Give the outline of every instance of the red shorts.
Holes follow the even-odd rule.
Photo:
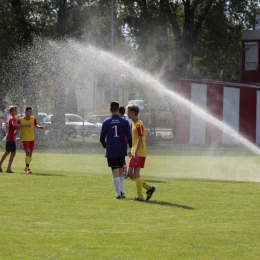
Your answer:
[[[133,155],[132,155],[129,162],[129,167],[134,168],[144,168],[146,157],[140,157],[139,155],[139,161],[137,162],[136,163]]]
[[[34,141],[22,141],[23,147],[24,150],[28,150],[33,151],[34,149]]]

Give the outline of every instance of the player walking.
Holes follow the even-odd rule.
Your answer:
[[[125,114],[125,110],[124,106],[120,106],[119,109],[119,116],[120,116],[126,120],[126,118],[124,114]],[[124,161],[123,168],[123,172],[124,178],[127,178],[127,166],[126,161]],[[127,138],[125,138],[126,140],[127,143]]]
[[[32,113],[33,108],[29,106],[28,105],[25,109],[25,116],[20,118],[18,121],[19,125],[20,124],[30,123],[30,127],[21,127],[21,136],[23,148],[25,151],[25,161],[26,165],[24,169],[25,173],[29,174],[33,172],[29,169],[29,165],[32,159],[32,155],[34,148],[35,139],[34,134],[34,128],[44,129],[43,128],[43,127],[38,125],[35,117],[31,115]]]
[[[18,124],[18,120],[16,117],[18,113],[17,107],[15,106],[10,106],[9,110],[10,116],[8,120],[8,124],[6,138],[6,151],[3,155],[0,161],[0,172],[2,172],[2,164],[6,157],[10,154],[10,156],[8,166],[6,172],[9,173],[14,173],[11,168],[12,163],[14,158],[16,154],[16,131],[19,127],[23,126],[24,127],[30,127],[30,124],[26,124],[22,125]]]
[[[133,144],[131,152],[130,163],[129,161],[128,177],[136,181],[137,194],[138,196],[133,201],[144,201],[142,191],[142,187],[146,189],[147,196],[146,200],[149,200],[152,196],[156,189],[152,186],[150,186],[141,179],[140,174],[140,168],[144,168],[146,156],[146,129],[142,121],[138,117],[139,111],[139,107],[135,104],[127,106],[127,112],[128,116],[133,122],[131,126],[132,135],[132,139]]]
[[[127,146],[125,138],[126,137],[130,148],[132,145],[132,139],[129,125],[127,121],[118,115],[119,108],[119,104],[116,100],[110,103],[110,111],[112,115],[104,121],[102,125],[100,137],[100,141],[102,145],[106,150],[105,156],[106,156],[108,162],[108,166],[112,168],[113,180],[114,188],[116,192],[116,199],[126,198],[123,191],[124,179],[123,170],[123,166],[125,159],[126,154],[127,156]]]

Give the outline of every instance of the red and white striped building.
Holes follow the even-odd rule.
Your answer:
[[[242,37],[242,83],[236,83],[208,80],[202,80],[180,79],[175,86],[175,92],[184,97],[208,112],[215,117],[229,126],[252,142],[258,145],[260,144],[260,51],[260,30],[253,30],[251,31],[244,31]],[[176,101],[174,105],[174,115],[173,134],[175,143],[186,144],[235,144],[238,142],[220,129],[201,118],[193,111],[182,105]]]

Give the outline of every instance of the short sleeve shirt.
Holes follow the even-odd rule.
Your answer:
[[[16,140],[16,136],[15,132],[16,128],[12,125],[17,124],[18,124],[18,119],[14,116],[10,116],[9,120],[8,121],[8,130],[6,136],[6,141],[10,142],[14,142]]]

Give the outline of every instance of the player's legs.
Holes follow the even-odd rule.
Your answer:
[[[11,166],[14,158],[16,154],[16,143],[14,142],[10,142],[9,145],[9,150],[7,151],[11,152],[11,154],[9,160],[8,166],[6,172],[11,173],[13,173],[12,169],[11,171]]]
[[[128,177],[133,180],[135,180],[134,177],[134,168],[129,167],[127,177]],[[147,191],[151,189],[151,186],[147,184],[147,183],[142,180],[142,187],[146,189]],[[140,176],[140,171],[139,174]]]
[[[127,172],[128,174],[127,167],[126,160],[125,162],[124,160],[123,169],[124,178],[127,178]]]
[[[125,195],[123,191],[124,187],[124,177],[123,166],[125,161],[125,157],[123,156],[124,157],[119,157],[118,160],[119,168],[119,172],[120,188],[120,192],[121,198],[125,198]]]
[[[9,154],[11,152],[7,151],[2,155],[0,162],[0,172],[2,172],[2,164],[6,158]]]
[[[24,169],[25,172],[28,173],[30,161],[30,153],[31,155],[30,150],[29,142],[25,141],[22,142],[22,143],[24,151],[25,151],[25,163],[26,165]]]
[[[16,143],[14,142],[7,141],[6,144],[6,150],[4,154],[2,156],[0,162],[0,172],[2,172],[2,164],[6,158],[9,154],[16,151]],[[7,170],[9,169],[8,167]]]
[[[142,180],[140,176],[140,168],[134,168],[134,173],[133,175],[136,183],[137,195],[139,199],[143,199],[142,184]]]
[[[125,195],[123,191],[124,189],[124,174],[123,167],[121,168],[119,168],[119,173],[120,187],[120,192],[121,198],[125,198]]]
[[[11,171],[11,166],[13,162],[13,160],[16,154],[16,152],[11,152],[11,154],[9,160],[8,166],[6,172],[13,173],[12,169]]]
[[[129,166],[127,174],[127,178],[128,177],[133,180],[133,178],[134,168],[133,168]]]
[[[147,197],[146,200],[149,200],[152,196],[155,190],[155,187],[149,185],[141,179],[140,172],[141,168],[144,168],[145,162],[145,157],[139,157],[139,161],[135,163],[134,156],[132,156],[129,163],[129,170],[131,166],[131,174],[128,175],[131,175],[133,180],[135,180],[136,184],[137,192],[138,197],[137,198],[139,201],[143,199],[142,188],[142,187],[146,189],[147,190],[146,195],[147,193]]]
[[[119,173],[120,175],[120,168],[122,168],[122,165],[120,165],[120,159],[118,158],[107,158],[109,168],[110,167],[111,167],[113,179],[114,188],[116,192],[116,199],[120,199],[121,197],[121,187]]]
[[[25,165],[24,171],[27,173],[32,173],[29,167],[30,165],[31,160],[32,156],[32,154],[34,147],[34,141],[24,141],[23,142],[22,141],[23,147],[25,151],[25,161],[26,167]]]
[[[116,192],[116,198],[120,198],[121,196],[120,185],[119,172],[119,168],[113,169],[112,167],[113,180],[114,188]]]

